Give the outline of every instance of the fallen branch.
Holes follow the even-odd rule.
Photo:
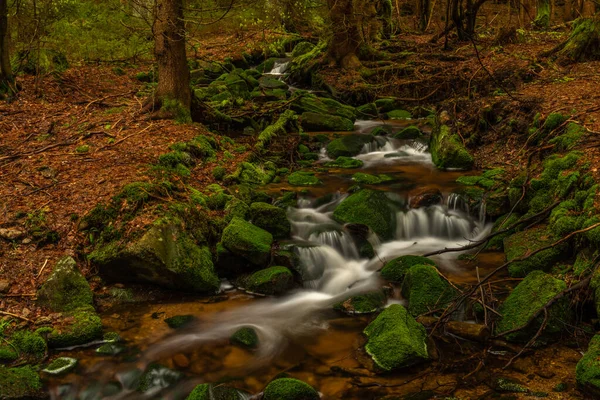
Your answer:
[[[16,318],[26,321],[30,323],[31,323],[35,322],[25,317],[15,314],[9,312],[1,311],[0,310],[0,315],[10,316]]]

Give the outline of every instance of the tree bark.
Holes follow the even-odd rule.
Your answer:
[[[8,0],[0,0],[0,85],[8,88],[12,87],[14,79],[10,63],[9,49],[8,44]]]
[[[155,100],[161,104],[176,101],[189,115],[191,104],[190,74],[187,63],[185,33],[185,26],[183,18],[183,0],[157,0],[156,7],[156,13],[153,26],[153,31],[155,43],[155,54],[158,70],[158,83],[155,93]]]
[[[333,34],[329,47],[329,56],[339,65],[344,68],[355,68],[360,66],[361,64],[358,58],[358,51],[363,41],[354,8],[352,0],[327,0]]]
[[[429,23],[429,19],[431,11],[431,7],[430,0],[417,0],[417,13],[419,24],[419,29],[422,33],[426,30]]]
[[[534,25],[539,28],[548,28],[550,21],[550,0],[537,0],[537,4],[536,17],[534,21]]]

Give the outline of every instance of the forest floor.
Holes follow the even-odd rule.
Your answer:
[[[77,221],[98,203],[107,201],[127,183],[147,180],[147,168],[174,143],[189,140],[196,135],[213,135],[200,124],[180,124],[167,120],[154,120],[139,112],[148,87],[134,78],[136,73],[148,69],[149,65],[118,70],[109,65],[72,67],[59,76],[47,75],[38,80],[30,75],[17,78],[23,89],[12,103],[0,102],[0,222],[1,236],[11,236],[10,240],[0,240],[0,311],[20,316],[25,322],[34,322],[46,313],[33,302],[36,290],[47,277],[56,261],[64,255],[77,255],[83,240],[77,230]],[[395,62],[377,65],[366,63],[378,76],[367,80],[357,72],[341,71],[332,66],[320,70],[324,80],[337,94],[360,92],[382,97],[393,96],[404,99],[408,108],[420,105],[453,107],[458,120],[468,124],[487,107],[501,108],[506,119],[512,114],[530,118],[535,111],[545,116],[552,112],[567,112],[596,135],[600,128],[600,88],[599,61],[563,66],[538,58],[539,51],[548,50],[564,39],[564,34],[546,33],[528,33],[523,42],[499,46],[481,43],[478,56],[469,42],[448,51],[441,50],[443,40],[434,45],[429,43],[429,36],[404,36],[389,44],[387,52],[399,54],[407,49],[413,54],[402,54]],[[492,130],[482,138],[474,151],[478,168],[520,164],[525,156],[521,151],[527,135],[502,138],[502,132]],[[201,59],[220,60],[247,49],[245,40],[259,41],[260,33],[245,38],[217,34],[194,56]],[[194,186],[202,187],[214,182],[211,164],[192,170]],[[58,242],[42,245],[32,240],[28,232],[35,229],[54,231],[60,236]],[[586,148],[591,160],[599,160],[598,148],[592,144]],[[240,153],[226,167],[231,173],[246,154]],[[83,272],[90,278],[96,272],[87,267]],[[510,97],[499,85],[509,89]]]

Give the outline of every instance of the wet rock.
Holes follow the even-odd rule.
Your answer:
[[[444,324],[444,330],[449,333],[473,341],[484,343],[489,339],[490,335],[489,328],[485,325],[472,323],[461,321],[449,321]],[[439,322],[439,318],[426,316],[419,316],[417,321],[427,327],[434,326]]]
[[[47,374],[55,376],[65,375],[67,374],[76,368],[78,361],[77,359],[69,357],[59,357],[53,361],[41,371]]]
[[[418,127],[412,125],[403,129],[399,132],[394,135],[394,138],[403,140],[412,139],[416,139],[422,137],[423,135],[421,131]]]
[[[439,120],[432,132],[429,145],[434,163],[438,168],[445,169],[454,169],[467,170],[472,168],[474,163],[474,159],[464,146],[461,139],[457,134],[453,133],[450,127]]]
[[[577,365],[576,370],[576,379],[578,387],[583,391],[589,394],[595,398],[600,396],[600,335],[595,335],[589,343],[588,349]]]
[[[100,318],[95,312],[89,311],[77,311],[65,315],[65,320],[51,331],[48,336],[48,346],[52,348],[64,348],[72,346],[80,345],[89,343],[102,337],[102,323]]]
[[[265,400],[319,400],[320,398],[319,393],[311,386],[306,383],[296,379],[290,378],[281,378],[275,380],[268,384],[264,391],[263,398]]]
[[[394,179],[387,175],[381,175],[377,176],[364,173],[356,173],[352,176],[352,180],[360,184],[374,185],[389,181]]]
[[[450,286],[450,284],[440,276],[435,267],[430,265],[413,265],[406,273],[402,286],[402,296],[408,300],[408,310],[412,316],[416,316],[424,314],[437,309],[444,309],[456,296],[456,290]]]
[[[273,240],[273,236],[268,232],[248,222],[236,217],[232,219],[229,225],[224,229],[222,237],[222,243],[225,248],[234,254],[243,258],[256,265],[262,265],[266,264],[270,256],[271,247]]]
[[[190,363],[190,361],[188,357],[181,353],[174,356],[173,357],[173,363],[179,368],[185,368],[189,367]]]
[[[409,206],[412,208],[428,207],[434,205],[440,204],[443,200],[443,196],[440,190],[436,188],[425,188],[410,194]]]
[[[369,119],[373,119],[377,118],[379,114],[378,111],[377,107],[375,103],[368,103],[363,105],[356,108],[357,114],[362,118]]]
[[[399,109],[398,109],[390,111],[386,113],[386,115],[389,119],[411,119],[412,117],[411,113],[405,110]]]
[[[200,384],[195,387],[186,400],[212,400],[216,399],[221,400],[233,400],[250,398],[250,395],[237,389],[219,384],[220,385]]]
[[[293,285],[293,276],[290,270],[284,267],[278,266],[272,267],[257,271],[247,278],[245,285],[246,289],[254,293],[269,295],[279,295],[284,293],[290,289]]]
[[[533,271],[521,282],[517,285],[498,310],[502,317],[496,324],[496,330],[497,334],[521,327],[551,299],[566,288],[565,282],[539,271]],[[568,298],[564,297],[556,302],[549,308],[546,326],[538,340],[547,340],[561,333],[569,322],[571,317]],[[538,331],[545,318],[543,311],[536,319],[525,328],[505,336],[506,340],[514,342],[528,342]]]
[[[333,306],[334,309],[349,315],[374,313],[382,309],[385,305],[387,298],[383,290],[377,290],[377,291],[356,295],[349,298],[342,302],[338,303]]]
[[[287,89],[288,85],[284,82],[276,78],[266,76],[262,76],[258,81],[261,87],[265,89]]]
[[[163,220],[157,220],[141,238],[122,249],[117,248],[113,243],[90,254],[91,261],[99,266],[101,275],[110,280],[124,282],[135,282],[150,283],[171,289],[203,293],[213,293],[219,290],[220,282],[215,272],[209,247],[199,247],[181,227],[180,223]]]
[[[317,178],[313,172],[301,171],[296,171],[288,176],[288,183],[293,186],[315,186],[323,183]]]
[[[367,225],[361,224],[349,223],[344,226],[344,229],[349,233],[352,238],[361,258],[366,258],[370,259],[374,257],[375,253],[372,245],[368,240],[372,233],[370,229]]]
[[[384,265],[381,271],[381,276],[385,279],[391,282],[402,282],[408,270],[415,265],[429,265],[436,266],[435,262],[428,258],[420,256],[404,255],[393,259]]]
[[[191,323],[196,318],[192,315],[178,315],[168,318],[167,317],[164,321],[170,328],[174,329],[178,329],[183,327]]]
[[[358,159],[353,158],[344,156],[338,156],[334,161],[330,161],[325,163],[325,167],[336,168],[341,168],[348,169],[359,168],[363,166],[363,161]]]
[[[43,399],[48,398],[47,392],[42,391],[42,383],[38,374],[31,366],[9,368],[0,365],[0,399]]]
[[[383,136],[390,135],[392,132],[392,127],[389,125],[382,125],[376,127],[371,131],[371,135],[376,136]]]
[[[175,371],[158,364],[151,364],[146,370],[140,378],[138,390],[142,392],[154,392],[174,385],[183,378],[183,374],[177,371]]]
[[[249,212],[252,223],[257,226],[270,232],[274,238],[285,238],[289,237],[291,229],[291,225],[287,217],[285,209],[261,202],[256,202],[251,204]]]
[[[56,263],[50,275],[37,294],[39,304],[58,312],[81,310],[93,310],[93,293],[88,283],[77,267],[75,260],[71,257],[64,257]]]
[[[507,262],[524,256],[549,245],[557,241],[559,239],[542,227],[538,227],[515,233],[504,239],[503,244]],[[555,263],[565,256],[565,251],[569,246],[566,244],[561,244],[535,254],[523,261],[514,262],[509,265],[508,270],[511,277],[521,278],[527,276],[528,273],[535,270],[549,271]]]
[[[346,118],[333,115],[310,112],[304,112],[301,116],[301,124],[304,130],[308,132],[346,131],[352,131],[354,128],[354,123],[350,120]]]
[[[365,349],[372,358],[378,367],[386,371],[394,370],[406,367],[425,361],[429,358],[426,344],[427,336],[425,328],[412,317],[402,305],[393,304],[380,313],[378,317],[365,328],[364,333],[368,339]]]
[[[21,238],[25,235],[26,231],[21,228],[17,227],[11,227],[7,228],[0,228],[0,238],[10,241],[16,240]]]
[[[7,280],[0,280],[0,293],[8,293],[10,289],[11,285],[11,283]]]
[[[330,142],[327,146],[327,153],[332,158],[336,158],[341,156],[352,157],[358,155],[362,150],[365,144],[369,143],[374,140],[373,136],[361,134],[347,134]]]
[[[362,189],[345,199],[335,210],[332,217],[340,223],[356,223],[366,225],[382,239],[389,239],[393,237],[395,227],[393,210],[390,202],[383,192],[376,191],[368,189]]]
[[[123,352],[126,348],[124,345],[117,343],[106,343],[97,348],[95,352],[100,355],[111,356],[117,355]]]
[[[231,343],[247,348],[251,349],[258,348],[259,340],[255,330],[250,327],[244,327],[237,330],[230,338]]]

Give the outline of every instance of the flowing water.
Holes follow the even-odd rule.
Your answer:
[[[304,287],[280,298],[257,298],[236,289],[224,282],[222,295],[209,299],[183,299],[123,305],[109,310],[103,316],[104,326],[120,333],[130,350],[122,355],[114,357],[99,357],[90,349],[75,349],[71,353],[82,360],[78,372],[55,382],[54,398],[176,398],[199,382],[225,382],[240,390],[240,399],[260,392],[275,375],[286,372],[311,384],[322,392],[324,398],[371,398],[368,389],[356,388],[348,376],[331,371],[366,371],[360,359],[361,332],[368,323],[368,316],[345,316],[332,310],[333,305],[351,296],[382,287],[378,271],[385,261],[404,254],[418,255],[448,247],[463,245],[488,233],[491,227],[480,210],[469,210],[459,196],[452,193],[458,173],[440,171],[434,168],[426,146],[423,142],[378,138],[377,142],[367,145],[357,157],[365,162],[360,172],[388,175],[393,179],[379,186],[400,207],[395,215],[396,229],[394,240],[382,242],[374,233],[368,238],[376,253],[373,259],[362,259],[348,231],[332,218],[333,210],[346,198],[345,189],[353,185],[351,174],[359,170],[334,170],[319,177],[325,182],[299,199],[296,206],[288,209],[288,217],[292,225],[292,235],[286,243],[292,245],[299,257]],[[150,364],[158,361],[165,366],[181,371],[186,377],[178,384],[170,387],[157,376],[158,389],[142,394],[131,389],[136,377]],[[446,275],[457,281],[475,281],[474,266],[456,261],[457,253],[448,253],[435,259]],[[424,187],[439,189],[444,195],[444,202],[430,207],[412,209],[407,206],[411,191]],[[260,345],[255,351],[248,351],[229,344],[228,338],[240,327],[253,327],[258,334]],[[196,322],[182,330],[174,332],[163,323],[163,318],[183,314],[196,315]],[[493,253],[481,257],[478,266],[483,271],[498,265],[499,259]],[[366,133],[384,122],[358,121],[355,132]],[[389,304],[403,301],[396,287],[389,300]],[[291,188],[275,183],[268,188],[272,193]],[[396,122],[391,125],[396,132],[407,122]],[[328,160],[323,151],[320,163]]]

